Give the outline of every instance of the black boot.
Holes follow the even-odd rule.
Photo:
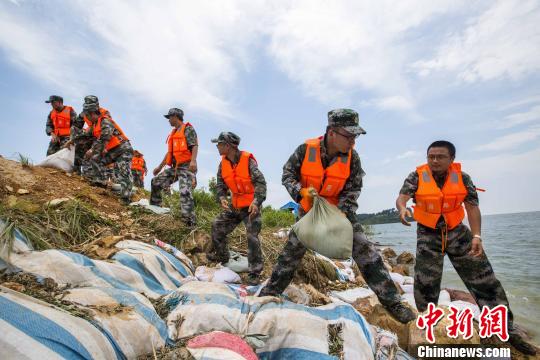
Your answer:
[[[536,355],[536,348],[531,344],[526,341],[520,334],[516,333],[510,333],[508,342],[519,351],[524,354],[529,355]]]
[[[408,323],[408,322],[416,319],[416,317],[414,313],[411,309],[401,302],[400,302],[395,303],[395,304],[385,307],[386,309],[395,319],[404,324]]]
[[[253,286],[260,284],[260,274],[258,274],[250,273],[249,275],[248,273],[247,284]]]

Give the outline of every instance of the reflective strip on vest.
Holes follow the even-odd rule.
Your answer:
[[[231,192],[232,194],[232,204],[234,208],[239,209],[250,206],[254,199],[254,188],[249,171],[249,159],[253,156],[248,152],[242,151],[240,157],[239,163],[235,166],[224,156],[222,156],[221,169],[221,175],[225,183]]]
[[[339,196],[346,182],[350,175],[350,166],[352,150],[346,155],[339,156],[339,158],[325,169],[320,158],[320,144],[323,138],[318,138],[306,140],[306,154],[303,160],[300,172],[300,180],[302,188],[314,187],[319,195],[323,197],[332,204],[337,205],[339,201]],[[307,200],[302,200],[300,204],[306,213],[311,208],[311,204]]]
[[[465,214],[463,206],[463,202],[467,194],[467,190],[463,182],[461,172],[461,165],[458,163],[452,163],[448,171],[448,176],[442,189],[439,188],[434,180],[427,164],[417,167],[417,172],[419,176],[418,188],[415,195],[414,217],[417,222],[425,226],[435,229],[440,218],[442,215],[449,230],[454,228],[462,222]]]
[[[58,136],[63,137],[70,135],[71,119],[71,113],[72,107],[68,106],[64,106],[64,108],[59,112],[54,109],[51,111],[50,116],[53,123],[53,133]]]
[[[168,151],[166,161],[167,165],[172,166],[174,161],[175,166],[191,161],[192,154],[188,147],[187,142],[185,135],[185,130],[187,126],[192,126],[188,123],[183,123],[179,129],[173,128],[173,129],[167,139]]]

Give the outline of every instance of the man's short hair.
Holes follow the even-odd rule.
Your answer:
[[[434,147],[443,147],[447,149],[449,153],[452,158],[455,158],[456,150],[455,146],[450,142],[445,140],[439,140],[434,142],[428,147],[427,151],[428,153],[430,149]]]

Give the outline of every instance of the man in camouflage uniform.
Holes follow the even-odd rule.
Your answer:
[[[72,124],[71,131],[71,137],[69,142],[65,146],[75,145],[74,172],[80,175],[86,171],[89,171],[89,163],[84,161],[84,154],[91,148],[94,141],[94,138],[90,130],[90,126],[87,122],[88,118],[84,108],[85,105],[97,105],[101,112],[111,118],[109,111],[100,107],[98,97],[93,95],[87,95],[84,99],[83,110]]]
[[[146,163],[143,157],[143,154],[138,151],[139,150],[134,150],[133,160],[132,167],[132,174],[134,182],[134,185],[138,187],[139,188],[144,188],[144,177],[147,173],[147,168]],[[140,161],[142,164],[142,170],[136,169],[133,167],[135,163],[136,159],[141,159]]]
[[[498,305],[505,305],[508,309],[508,328],[510,336],[509,342],[523,353],[533,354],[537,351],[529,344],[513,329],[513,316],[504,290],[501,284],[497,279],[482,246],[481,231],[481,217],[477,189],[468,174],[461,172],[462,181],[467,193],[461,206],[465,207],[470,228],[461,223],[449,230],[445,219],[441,214],[434,228],[429,227],[417,221],[417,243],[414,286],[414,295],[417,308],[419,312],[425,311],[430,303],[438,304],[445,254],[447,254],[455,269],[475,299],[480,309],[484,306],[492,308]],[[429,146],[427,152],[428,165],[432,176],[438,188],[443,189],[447,180],[450,166],[454,161],[456,150],[454,145],[447,141],[436,141]],[[406,219],[412,215],[405,205],[412,198],[416,203],[416,196],[419,186],[419,178],[418,171],[413,171],[406,178],[396,201],[396,205],[399,212],[401,222],[407,226],[411,225]]]
[[[242,220],[246,226],[248,246],[248,262],[249,266],[248,285],[258,285],[263,266],[263,260],[259,237],[262,224],[260,210],[266,197],[266,181],[257,164],[255,158],[251,155],[248,160],[247,165],[253,191],[253,201],[246,207],[236,207],[228,201],[229,189],[223,178],[222,169],[223,159],[218,168],[216,186],[218,199],[223,211],[213,222],[211,235],[214,250],[214,254],[209,254],[209,259],[226,264],[229,260],[229,252],[227,244],[227,237]],[[233,168],[238,169],[242,153],[238,148],[240,141],[239,136],[231,132],[222,132],[218,138],[212,140],[216,145],[220,155],[230,162]]]
[[[116,171],[116,180],[120,185],[120,196],[123,203],[127,204],[130,202],[133,183],[131,168],[133,150],[129,141],[124,135],[119,128],[109,117],[101,115],[97,104],[84,104],[84,110],[92,123],[91,134],[97,125],[98,127],[98,120],[101,119],[101,133],[99,137],[95,137],[95,139],[90,150],[85,153],[84,158],[89,164],[89,171],[83,175],[93,184],[102,187],[107,187],[107,165],[114,163]],[[121,143],[107,151],[105,146],[115,137]]]
[[[357,221],[356,212],[358,205],[357,200],[360,194],[363,183],[362,179],[365,174],[362,168],[358,153],[354,150],[355,140],[359,135],[367,133],[359,126],[358,114],[354,111],[349,109],[337,109],[328,112],[328,125],[325,136],[320,140],[320,155],[322,166],[326,169],[337,161],[340,155],[346,155],[351,150],[350,174],[339,196],[338,208],[345,214],[353,226],[353,242],[352,255],[369,287],[374,291],[382,305],[398,320],[405,323],[415,318],[414,313],[400,301],[400,297],[396,287],[384,265],[383,260],[373,245],[364,234],[361,224]],[[290,282],[307,249],[299,240],[295,233],[291,231],[287,242],[274,268],[269,282],[261,292],[261,296],[280,294]],[[302,188],[301,179],[301,169],[308,146],[304,143],[297,148],[283,167],[282,183],[286,188],[294,201],[299,202],[310,194],[307,188]],[[304,216],[304,210],[300,207],[299,217]]]
[[[66,107],[63,103],[63,97],[56,95],[52,95],[44,102],[51,104],[52,109],[47,118],[46,125],[46,129],[45,129],[47,136],[50,136],[51,138],[47,151],[47,156],[55,153],[61,149],[70,139],[70,134],[62,135],[58,134],[58,129],[56,129],[52,118],[53,111],[59,113],[63,111]],[[67,107],[69,110],[70,124],[74,123],[77,116],[76,112],[71,107]]]
[[[194,209],[194,202],[192,192],[196,183],[195,177],[197,170],[197,162],[198,144],[197,135],[193,127],[190,123],[186,123],[184,130],[185,141],[190,154],[190,159],[182,163],[177,163],[176,158],[172,152],[168,151],[159,166],[153,170],[154,177],[151,181],[151,193],[150,204],[160,206],[162,205],[162,191],[169,190],[171,185],[177,181],[179,182],[180,206],[182,220],[190,227],[195,226],[196,220]],[[180,131],[184,124],[184,114],[182,110],[178,108],[171,108],[167,114],[163,116],[168,119],[173,131],[167,141],[168,145],[173,135]],[[161,172],[165,165],[170,166]]]

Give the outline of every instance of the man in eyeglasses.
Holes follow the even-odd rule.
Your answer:
[[[471,293],[479,307],[485,306],[492,308],[504,304],[508,309],[508,322],[509,342],[521,352],[531,355],[536,353],[535,348],[524,340],[515,330],[508,300],[501,284],[497,279],[482,246],[481,229],[481,215],[477,190],[469,175],[461,171],[461,164],[454,162],[456,151],[455,146],[448,141],[440,140],[432,143],[427,149],[427,163],[420,166],[406,178],[396,201],[396,206],[400,214],[400,221],[407,226],[411,224],[406,220],[412,216],[406,205],[411,198],[415,201],[414,218],[417,222],[417,243],[414,288],[415,303],[419,312],[425,311],[430,303],[438,304],[445,253],[447,254],[457,272]],[[466,212],[470,228],[462,223]]]
[[[362,187],[362,179],[364,175],[358,153],[354,150],[355,140],[359,135],[367,133],[359,125],[358,113],[350,109],[336,109],[328,112],[328,125],[324,136],[308,140],[297,148],[283,167],[282,183],[293,199],[300,204],[299,215],[302,216],[311,209],[314,191],[336,206],[344,213],[353,225],[353,257],[370,288],[375,292],[383,306],[400,322],[406,323],[416,318],[414,313],[402,303],[397,289],[374,246],[366,237],[361,226],[356,217],[357,203]],[[279,258],[267,285],[262,290],[259,296],[277,295],[283,292],[290,282],[307,249],[299,240],[292,230],[287,242]]]

